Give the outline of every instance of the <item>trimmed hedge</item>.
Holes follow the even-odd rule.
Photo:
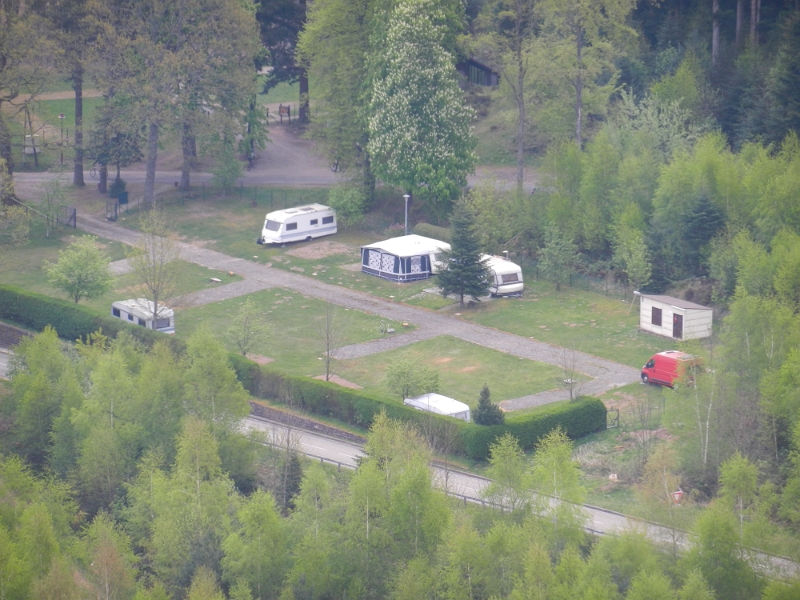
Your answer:
[[[108,316],[98,315],[86,307],[59,299],[53,298],[8,285],[0,285],[0,317],[40,332],[48,325],[52,326],[61,338],[69,340],[86,339],[88,335],[102,328],[104,334],[112,338],[122,331],[126,331],[146,346],[151,347],[157,340],[167,340],[176,354],[182,353],[186,344],[174,337],[139,326]]]
[[[540,439],[559,425],[572,440],[606,428],[606,407],[598,398],[584,397],[572,402],[546,405],[533,412],[517,416],[507,416],[504,425],[482,426],[472,423],[466,424],[462,430],[462,437],[467,455],[477,459],[487,459],[489,455],[489,447],[497,438],[507,432],[518,439],[521,447],[526,450],[533,449]]]
[[[458,428],[458,434],[451,446],[450,451],[465,454],[471,458],[484,460],[488,457],[490,444],[507,431],[515,436],[524,450],[532,449],[541,438],[559,425],[573,439],[604,429],[606,425],[606,407],[597,398],[584,398],[575,402],[550,405],[524,415],[507,417],[504,425],[482,426],[420,411],[396,402],[373,397],[367,393],[312,378],[286,375],[266,369],[239,355],[231,354],[231,363],[243,385],[253,396],[267,398],[367,429],[382,409],[391,418],[425,424],[426,428]]]
[[[413,227],[413,233],[418,235],[435,239],[449,243],[451,242],[451,230],[448,228],[441,227],[426,223],[419,223]]]

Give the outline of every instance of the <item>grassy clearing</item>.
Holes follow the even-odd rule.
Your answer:
[[[61,125],[59,115],[64,113],[64,139],[74,140],[75,104],[74,98],[69,99],[49,100],[41,100],[36,102],[34,116],[57,130],[55,139],[48,139],[49,144],[60,141],[60,129]],[[99,109],[105,100],[101,97],[84,97],[83,102],[83,122],[85,134],[94,123]]]
[[[325,302],[281,289],[273,289],[207,305],[176,311],[177,330],[181,336],[189,335],[202,323],[207,324],[221,338],[225,336],[233,318],[248,297],[262,307],[265,319],[272,325],[272,334],[257,344],[251,352],[275,359],[271,366],[283,372],[295,375],[314,376],[325,373],[321,357],[325,349],[319,329],[324,322],[327,306]],[[377,316],[334,306],[332,316],[334,325],[341,330],[341,346],[369,341],[381,337],[380,328],[381,319]],[[399,331],[402,324],[389,321],[389,325]],[[229,350],[235,350],[233,344],[228,341]]]
[[[539,392],[556,387],[559,374],[559,368],[522,359],[448,336],[441,336],[402,348],[357,359],[337,361],[337,372],[345,378],[387,398],[393,398],[383,382],[387,366],[403,359],[430,366],[439,372],[441,393],[455,398],[472,406],[476,406],[481,388],[485,382],[492,392],[492,400],[496,402]]]
[[[6,249],[0,255],[0,281],[49,296],[66,299],[64,295],[50,284],[42,267],[45,261],[57,262],[59,250],[65,249],[74,238],[84,236],[80,232],[59,230],[56,234],[47,239],[39,229],[40,225],[35,225],[30,242],[23,247]],[[240,276],[232,276],[191,263],[185,263],[181,269],[182,277],[175,295],[181,295],[239,280]],[[82,300],[81,304],[101,314],[107,314],[112,301],[145,295],[134,274],[130,273],[115,278],[112,289],[101,297],[91,300]],[[125,258],[125,247],[121,243],[98,238],[99,243],[111,262]],[[211,283],[210,277],[216,277],[223,280],[222,284]]]
[[[673,347],[669,340],[638,332],[638,306],[630,310],[630,305],[619,300],[591,292],[566,287],[557,293],[550,283],[542,281],[534,281],[530,274],[525,274],[526,289],[524,298],[480,303],[471,309],[462,311],[462,318],[510,332],[616,361],[635,367],[641,367],[653,353]]]

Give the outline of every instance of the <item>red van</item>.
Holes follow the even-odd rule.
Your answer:
[[[675,350],[670,351],[666,351],[655,354],[643,367],[641,371],[641,376],[642,382],[646,384],[650,383],[673,387],[674,383],[682,377],[690,367],[694,367],[702,364],[702,359],[696,356]]]

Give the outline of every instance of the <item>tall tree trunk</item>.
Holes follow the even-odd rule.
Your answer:
[[[719,31],[720,27],[719,18],[719,0],[712,0],[712,37],[711,60],[712,68],[717,66],[719,51]]]
[[[304,68],[301,72],[299,79],[299,105],[298,118],[300,123],[308,123],[310,119],[309,104],[309,87],[307,71]]]
[[[103,194],[107,193],[107,186],[108,172],[107,165],[103,164],[99,164],[99,175],[98,192]]]
[[[736,15],[735,42],[737,47],[741,47],[743,35],[742,34],[743,30],[744,12],[744,0],[737,0]]]
[[[73,67],[72,74],[73,87],[75,95],[75,123],[74,146],[74,162],[73,185],[81,187],[85,185],[83,169],[83,135],[82,128],[83,106],[82,86],[83,82],[83,67],[79,62]]]
[[[577,75],[575,83],[576,97],[575,109],[576,119],[575,131],[576,135],[576,140],[579,147],[582,147],[582,133],[581,129],[582,119],[582,27],[578,24],[576,34],[577,66]]]
[[[180,187],[181,190],[188,191],[190,186],[190,170],[195,167],[196,161],[196,145],[191,126],[188,122],[183,124],[182,139],[183,162],[182,167]]]
[[[750,42],[753,46],[757,45],[757,8],[758,0],[750,0]]]
[[[300,73],[299,80],[299,92],[300,96],[299,101],[299,105],[298,118],[300,123],[307,123],[310,121],[309,102],[309,87],[307,70],[303,68]],[[307,4],[306,0],[298,0],[303,12],[303,22],[305,25],[307,9]]]
[[[524,79],[524,63],[522,53],[523,42],[520,27],[520,17],[518,13],[517,19],[516,32],[516,46],[515,50],[516,54],[517,70],[517,88],[515,91],[515,98],[517,105],[518,114],[517,133],[517,193],[521,197],[523,191],[524,169],[525,116]]]
[[[146,176],[144,190],[144,204],[154,206],[155,204],[155,178],[159,131],[158,124],[150,123],[148,133],[148,142],[146,164]]]
[[[13,173],[13,166],[14,168],[11,138],[11,134],[2,112],[0,112],[0,158],[5,160],[7,169],[10,177]]]

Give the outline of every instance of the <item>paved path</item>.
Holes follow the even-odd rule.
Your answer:
[[[337,352],[337,358],[351,358],[394,348],[437,336],[448,335],[489,348],[527,359],[558,366],[562,364],[563,349],[552,345],[462,320],[443,314],[382,299],[353,290],[325,283],[316,279],[226,255],[197,245],[182,243],[181,248],[185,260],[215,269],[234,272],[244,278],[240,281],[182,297],[181,304],[191,303],[195,305],[238,296],[269,288],[289,289],[301,294],[396,321],[413,323],[418,329],[412,332],[393,334],[380,340],[343,348]],[[581,372],[593,378],[581,386],[581,394],[601,394],[610,389],[639,381],[639,371],[618,363],[575,351],[574,358]],[[89,233],[128,244],[135,244],[139,233],[99,218],[81,214],[78,219],[78,226]],[[567,390],[552,390],[547,392],[501,402],[501,406],[507,410],[517,410],[569,398]]]

